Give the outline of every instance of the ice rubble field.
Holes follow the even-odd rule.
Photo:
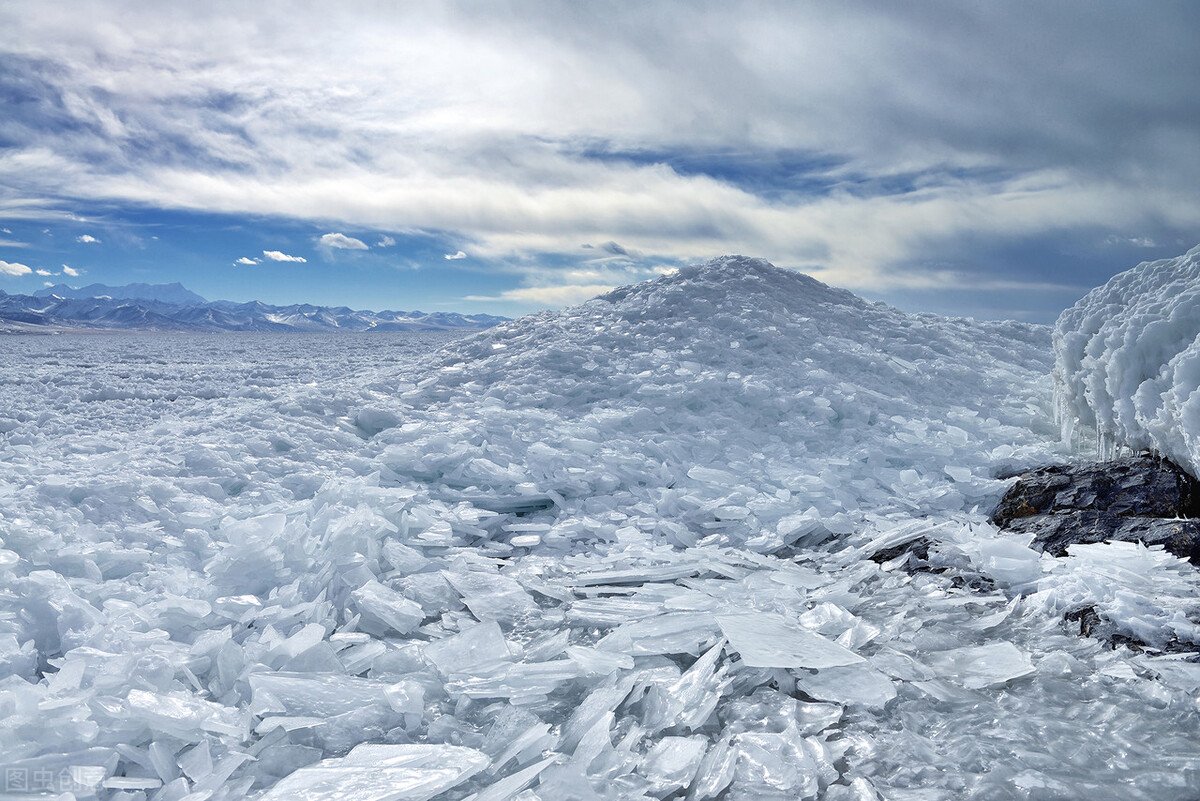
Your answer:
[[[1065,458],[1053,420],[1049,329],[908,315],[756,261],[727,259],[455,341],[417,336],[127,336],[6,339],[0,387],[0,754],[8,792],[110,799],[667,799],[1195,798],[1200,790],[1200,666],[1177,654],[1136,653],[1080,636],[1062,614],[1086,606],[1149,644],[1200,642],[1200,580],[1186,562],[1129,543],[1077,547],[1063,560],[1039,555],[985,520],[1011,471]],[[922,535],[944,572],[912,572],[868,556]]]

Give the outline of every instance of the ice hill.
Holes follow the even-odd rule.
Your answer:
[[[1200,246],[1177,258],[1142,263],[1093,290],[1060,316],[1054,330],[1056,396],[1064,437],[1070,438],[1079,423],[1097,435],[1101,452],[1110,455],[1118,446],[1134,450],[1152,450],[1173,460],[1195,476],[1200,474]]]
[[[118,288],[95,284],[77,290],[60,285],[39,291],[32,296],[0,294],[0,332],[34,332],[52,330],[221,331],[304,332],[335,331],[373,332],[472,329],[484,328],[506,319],[485,314],[429,313],[417,311],[368,311],[303,304],[277,306],[256,302],[207,301],[176,283],[163,285],[133,284]]]
[[[730,257],[606,295],[573,308],[509,321],[416,359],[400,350],[412,340],[325,337],[322,350],[286,337],[250,352],[239,338],[196,339],[16,338],[0,364],[7,405],[0,413],[0,710],[0,753],[16,771],[79,769],[78,796],[108,799],[507,799],[991,799],[998,798],[1193,799],[1200,793],[1198,667],[1177,655],[1106,648],[1063,617],[1084,608],[1153,646],[1200,642],[1200,578],[1188,563],[1132,543],[1086,545],[1057,560],[992,527],[985,516],[1006,485],[997,475],[1066,456],[1053,423],[1049,329],[905,314],[753,259]],[[923,536],[935,570],[908,572],[904,556],[878,563],[870,557]]]

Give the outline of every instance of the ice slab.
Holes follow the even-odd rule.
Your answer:
[[[897,695],[896,684],[882,673],[865,663],[824,669],[812,674],[798,675],[796,685],[813,698],[824,701],[830,701],[849,706],[861,706],[870,709],[882,709]]]
[[[356,747],[345,757],[323,760],[315,765],[301,768],[281,780],[261,797],[261,801],[419,801],[426,801],[462,783],[485,768],[490,762],[487,756],[473,749],[459,746],[422,744],[402,745],[363,744]]]
[[[424,611],[419,605],[401,594],[375,580],[370,580],[350,594],[364,617],[381,626],[383,632],[391,630],[401,634],[406,634],[418,626],[425,617]]]
[[[520,583],[509,577],[486,572],[460,572],[444,571],[443,576],[461,595],[464,603],[478,619],[511,622],[536,615],[538,611],[538,605]]]
[[[707,737],[685,737],[669,736],[663,738],[645,755],[637,771],[649,781],[652,794],[662,797],[674,791],[688,788],[694,779],[708,748]]]
[[[781,615],[765,612],[718,615],[716,619],[723,633],[747,666],[767,668],[804,668],[819,669],[865,662],[862,657],[818,634],[806,630]]]
[[[492,620],[487,620],[448,637],[427,644],[423,649],[425,657],[443,674],[464,673],[497,663],[510,661],[511,657],[507,644],[498,624]]]
[[[942,676],[969,689],[992,688],[1002,686],[1008,682],[1035,673],[1035,668],[1028,655],[1010,642],[994,642],[987,645],[954,649],[928,655],[926,662]]]
[[[269,698],[271,703],[281,704],[289,717],[328,717],[375,705],[384,706],[388,704],[387,692],[390,686],[387,682],[346,676],[285,672],[253,673],[248,680],[257,698],[260,694]]]

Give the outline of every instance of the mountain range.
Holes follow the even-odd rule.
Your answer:
[[[118,287],[114,287],[96,283],[80,288],[74,288],[62,283],[33,292],[34,297],[43,298],[55,296],[66,299],[82,299],[101,298],[147,300],[182,305],[195,305],[209,303],[205,298],[176,282],[168,284],[133,283]]]
[[[508,319],[487,314],[465,315],[451,312],[391,311],[371,311],[304,304],[278,306],[257,302],[209,301],[179,284],[147,284],[137,283],[118,287],[95,284],[77,289],[61,284],[38,291],[33,295],[11,295],[0,290],[0,333],[103,330],[160,331],[275,331],[317,332],[322,331],[385,332],[486,328]]]

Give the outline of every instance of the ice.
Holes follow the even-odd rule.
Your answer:
[[[0,750],[0,768],[78,770],[101,801],[231,801],[262,798],[406,797],[403,793],[534,799],[1046,797],[1194,799],[1199,793],[1197,673],[1175,652],[1200,644],[1200,582],[1193,567],[1163,551],[1126,543],[1082,546],[1055,560],[986,522],[1010,472],[1068,457],[1053,419],[1051,331],[1041,327],[904,314],[752,259],[727,258],[461,339],[388,336],[7,337],[0,363]],[[885,549],[908,547],[921,557],[873,561]],[[1083,638],[1071,613],[1085,614],[1098,633]]]
[[[511,656],[506,642],[498,624],[489,620],[469,627],[458,633],[426,645],[423,650],[425,657],[444,675],[468,672],[510,660]]]
[[[718,625],[710,613],[674,612],[620,625],[599,641],[598,648],[638,655],[678,653],[698,654],[701,649],[718,637]]]
[[[320,719],[356,710],[366,706],[388,704],[386,693],[390,685],[381,681],[343,676],[300,673],[253,673],[249,678],[249,684],[254,693],[256,708],[284,712],[293,717],[305,717],[314,716]]]
[[[365,621],[369,621],[382,633],[389,631],[405,635],[422,622],[425,616],[421,606],[375,580],[369,580],[350,594],[363,616],[360,627],[368,628]]]
[[[537,763],[522,769],[502,779],[478,793],[468,797],[469,801],[507,801],[515,796],[531,784],[543,771],[562,760],[561,755],[552,755]]]
[[[538,606],[520,583],[509,577],[476,571],[463,573],[446,571],[442,575],[461,595],[465,604],[477,618],[511,623],[522,618],[537,614]]]
[[[781,615],[766,613],[751,614],[719,615],[717,620],[723,633],[747,665],[754,667],[777,668],[806,668],[819,669],[864,662],[861,656],[789,621]]]
[[[1096,432],[1101,451],[1109,454],[1119,445],[1136,451],[1151,449],[1175,461],[1194,475],[1200,474],[1200,396],[1195,394],[1200,381],[1200,246],[1179,257],[1140,264],[1093,290],[1060,316],[1054,331],[1056,408],[1066,436],[1081,424]]]
[[[950,650],[931,654],[926,661],[942,676],[971,689],[976,689],[1001,686],[1013,680],[1032,674],[1035,669],[1027,655],[1010,642],[995,642],[984,645]]]
[[[301,768],[280,781],[267,793],[261,797],[262,801],[337,801],[342,798],[360,801],[425,801],[464,782],[489,764],[486,756],[472,749],[447,745],[382,745],[362,744],[343,757],[324,760],[316,765]]]
[[[799,674],[795,685],[812,698],[822,701],[830,701],[849,706],[859,706],[875,710],[881,710],[898,695],[894,682],[881,672],[869,666],[859,665],[830,667],[815,673]]]
[[[666,796],[676,790],[685,789],[691,785],[707,749],[707,739],[702,737],[685,737],[667,736],[658,741],[642,760],[637,771],[648,780],[650,792],[658,797]]]

